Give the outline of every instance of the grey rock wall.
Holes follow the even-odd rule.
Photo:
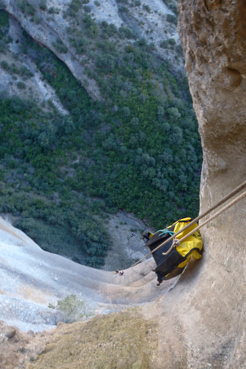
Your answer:
[[[246,85],[245,76],[246,28],[245,24],[246,6],[244,1],[214,0],[180,0],[179,34],[184,51],[187,73],[195,110],[198,118],[204,157],[201,182],[200,205],[201,212],[205,211],[246,179]],[[245,343],[246,282],[245,257],[245,242],[244,231],[246,227],[245,213],[246,203],[245,199],[208,225],[202,232],[205,243],[205,250],[199,280],[199,284],[190,303],[197,317],[197,323],[194,327],[192,343],[201,350],[195,354],[199,359],[213,357],[212,368],[245,368],[246,355],[242,347]],[[210,367],[203,364],[202,368]]]

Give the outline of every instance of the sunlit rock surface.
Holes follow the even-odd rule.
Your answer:
[[[0,319],[25,331],[31,330],[38,331],[51,328],[64,319],[60,312],[49,307],[49,305],[56,306],[57,302],[73,294],[81,301],[86,302],[91,315],[104,314],[151,301],[173,286],[175,282],[171,281],[160,289],[156,287],[155,275],[152,271],[154,264],[152,259],[131,269],[126,269],[123,276],[118,275],[113,271],[98,270],[80,265],[60,256],[53,254],[44,251],[22,232],[16,229],[0,217],[0,272],[1,278],[0,301]]]
[[[246,7],[244,1],[215,0],[185,1],[181,0],[180,7],[179,32],[184,51],[187,72],[202,141],[204,158],[200,193],[201,211],[205,211],[246,179],[246,85],[245,76],[246,64],[244,56],[246,51],[246,30],[245,25]],[[202,233],[205,241],[205,249],[199,281],[195,291],[189,295],[190,313],[185,317],[186,323],[189,361],[196,368],[208,368],[210,363],[212,368],[244,368],[246,364],[245,348],[246,305],[245,287],[246,283],[244,231],[246,226],[245,213],[245,199],[204,228]]]

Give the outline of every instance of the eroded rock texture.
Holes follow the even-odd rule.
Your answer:
[[[202,141],[204,158],[201,186],[201,211],[205,210],[215,203],[246,179],[246,58],[246,2],[242,0],[180,0],[179,32],[184,51],[187,72]],[[245,243],[244,233],[246,224],[245,217],[246,201],[245,199],[218,218],[203,230],[205,250],[199,281],[194,297],[190,299],[198,324],[191,335],[193,344],[200,351],[196,354],[200,361],[204,359],[203,368],[207,367],[206,362],[214,368],[244,368],[246,364],[245,344],[246,310],[245,300],[246,296]],[[193,342],[197,334],[197,342]]]
[[[246,1],[206,0],[202,1],[180,1],[180,16],[179,31],[186,59],[186,69],[188,76],[195,109],[198,117],[204,152],[204,164],[203,173],[207,180],[212,176],[218,175],[223,172],[231,175],[234,168],[238,178],[232,178],[231,188],[245,176],[245,165],[239,168],[240,164],[244,164],[244,156],[246,145],[246,128],[245,119],[246,105],[245,98],[246,84],[245,80],[246,66],[245,58],[246,44]],[[229,183],[225,183],[226,188]]]

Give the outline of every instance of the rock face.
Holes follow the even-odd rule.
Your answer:
[[[17,278],[22,270],[23,278],[18,281],[20,287],[29,283],[35,293],[26,296],[33,303],[40,303],[36,297],[41,287],[45,294],[47,304],[51,292],[54,300],[65,297],[64,293],[74,293],[82,291],[86,297],[96,303],[100,312],[106,312],[142,303],[141,311],[145,318],[154,319],[158,324],[158,344],[155,348],[155,361],[150,368],[181,369],[242,369],[246,367],[245,339],[246,315],[246,272],[244,267],[245,249],[244,231],[246,227],[245,214],[245,200],[243,200],[204,228],[202,232],[205,244],[202,261],[189,265],[177,284],[163,284],[159,290],[155,285],[151,261],[141,264],[133,269],[126,271],[123,278],[114,276],[109,272],[90,269],[40,251],[37,246],[24,239],[18,245],[20,233],[15,236],[15,246],[10,246],[6,240],[1,245],[1,257],[3,276],[10,281],[1,291],[2,302],[8,307],[8,299],[12,293],[19,293],[19,300],[24,299],[23,289],[14,290]],[[246,135],[245,70],[246,32],[245,23],[246,9],[245,2],[241,0],[180,0],[180,11],[179,32],[185,55],[187,72],[202,140],[204,159],[201,186],[201,212],[207,209],[246,179]],[[41,283],[37,276],[32,279],[19,263],[20,255],[34,263],[49,278]],[[49,345],[58,345],[58,338],[50,338]],[[76,367],[75,358],[71,354],[70,367]],[[48,359],[55,364],[56,354]],[[117,360],[113,367],[122,368]],[[18,260],[13,264],[14,255],[18,255]],[[39,358],[35,367],[43,367],[41,362],[39,366]],[[95,346],[95,361],[98,352]],[[2,319],[6,319],[3,315],[4,311],[2,307]],[[127,338],[122,345],[127,345]]]
[[[69,36],[68,28],[75,28],[74,14],[70,20],[66,13],[73,2],[69,0],[49,0],[41,2],[38,0],[30,0],[27,2],[7,0],[1,0],[0,5],[0,10],[4,9],[36,42],[46,47],[54,53],[69,69],[75,77],[83,86],[93,99],[101,99],[101,95],[96,81],[88,76],[85,67],[91,69],[91,64],[90,57],[81,55],[76,49]],[[176,25],[167,21],[167,15],[175,17],[173,11],[164,4],[162,0],[146,0],[144,4],[136,2],[131,3],[112,0],[94,3],[94,1],[83,2],[75,1],[74,6],[80,4],[76,12],[85,16],[89,14],[98,25],[104,22],[111,24],[118,28],[123,27],[127,27],[133,31],[136,35],[137,39],[145,38],[149,43],[155,44],[156,50],[160,58],[170,61],[177,70],[183,70],[183,60],[181,55],[171,49],[168,51],[159,46],[162,41],[172,39],[179,44],[179,38],[177,32]],[[20,52],[16,43],[21,40],[21,32],[15,31],[13,41],[12,51],[16,54]],[[87,12],[82,5],[88,3]],[[125,3],[130,9],[130,11],[125,7],[121,5]],[[58,42],[60,43],[58,48],[54,45]],[[80,39],[83,39],[83,34],[80,34]],[[40,82],[38,76],[35,75],[36,79]],[[45,93],[52,94],[51,90]],[[176,0],[172,1],[176,5]],[[60,106],[57,101],[56,105]],[[27,59],[23,62],[27,63]]]
[[[21,368],[49,368],[54,367],[58,369],[70,367],[79,368],[84,367],[88,368],[103,367],[106,361],[108,368],[124,368],[131,367],[144,369],[159,368],[156,362],[155,350],[158,345],[158,320],[154,321],[149,314],[149,310],[140,312],[136,305],[142,306],[168,294],[169,290],[175,286],[176,280],[169,281],[158,289],[155,285],[155,276],[152,270],[155,264],[152,259],[138,265],[130,270],[126,270],[123,276],[110,271],[97,270],[73,262],[58,255],[52,254],[44,251],[21,231],[16,229],[0,217],[0,275],[1,279],[0,298],[0,360],[4,369]],[[82,320],[81,314],[86,318],[96,315],[94,319],[69,325],[62,324],[61,322],[69,323],[74,320]],[[123,309],[135,306],[130,312],[121,313]],[[113,315],[103,315],[121,310]],[[56,308],[58,301],[64,302]],[[89,308],[86,313],[84,303]],[[30,362],[38,361],[32,366]],[[77,352],[70,350],[76,347]],[[56,329],[52,330],[59,323]]]
[[[1,278],[0,299],[0,319],[11,325],[15,326],[23,331],[31,330],[35,332],[54,328],[59,321],[69,321],[82,319],[69,319],[66,309],[61,309],[66,316],[62,316],[60,309],[54,309],[58,301],[62,301],[72,295],[77,296],[76,301],[70,298],[64,302],[68,305],[80,307],[80,302],[86,302],[88,317],[100,314],[104,314],[146,302],[153,301],[176,283],[172,280],[160,289],[156,288],[151,291],[151,285],[155,280],[155,276],[152,270],[154,266],[153,258],[138,265],[121,276],[111,271],[98,270],[81,265],[58,255],[47,252],[43,250],[22,232],[9,224],[0,217],[0,274]]]
[[[246,105],[245,100],[246,86],[245,75],[246,65],[244,56],[246,51],[246,29],[245,24],[246,6],[244,1],[214,0],[187,1],[181,0],[180,7],[179,32],[184,51],[187,72],[202,141],[204,158],[202,174],[200,199],[202,212],[207,209],[246,179]],[[191,320],[197,320],[189,339],[192,350],[189,355],[196,368],[210,367],[197,361],[203,362],[203,358],[213,357],[212,368],[241,368],[245,367],[245,318],[245,294],[246,274],[243,262],[245,255],[245,242],[243,233],[246,225],[245,214],[245,199],[211,223],[203,232],[205,243],[205,251],[198,284],[194,296],[189,299],[192,306]]]

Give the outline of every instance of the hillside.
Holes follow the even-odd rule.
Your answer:
[[[120,208],[144,221],[144,226],[163,227],[184,216],[196,216],[198,212],[198,196],[202,155],[196,120],[183,68],[182,54],[176,30],[177,12],[175,2],[158,0],[153,2],[127,1],[90,2],[81,0],[65,1],[1,1],[1,45],[2,51],[0,63],[1,83],[0,87],[1,93],[0,107],[2,113],[0,151],[1,164],[0,191],[1,204],[0,213],[12,215],[15,226],[24,231],[46,250],[64,255],[80,263],[101,268],[112,242],[107,231],[108,214],[117,213]]]

